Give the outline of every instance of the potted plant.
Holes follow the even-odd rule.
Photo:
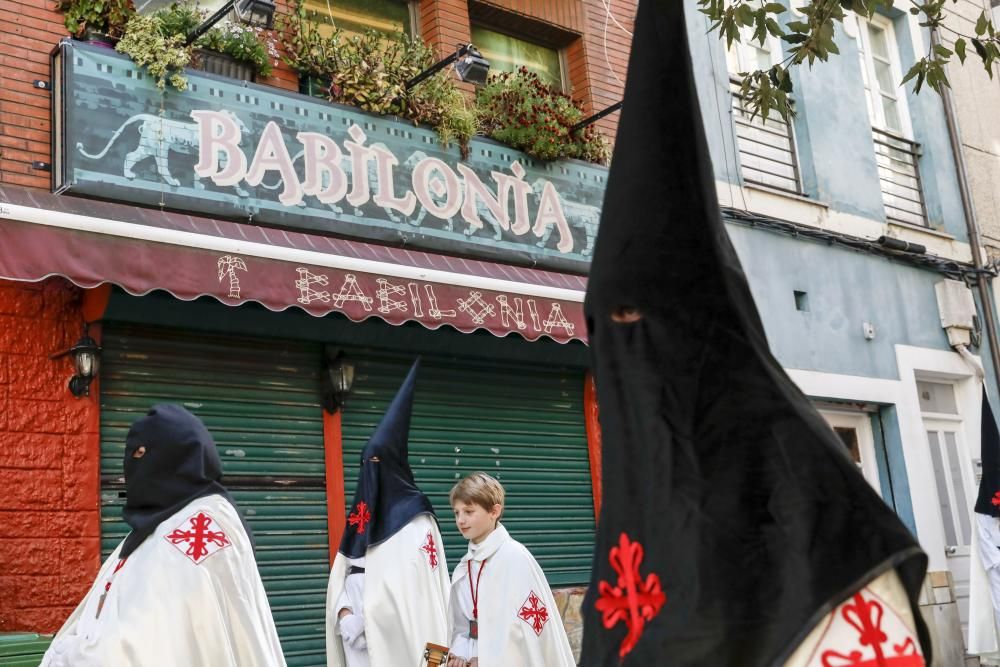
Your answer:
[[[69,33],[75,38],[110,46],[123,34],[126,25],[135,12],[133,0],[57,0],[57,9],[64,13],[64,24]]]
[[[337,44],[342,38],[342,34],[334,25],[327,26],[331,34],[324,35],[319,22],[310,20],[304,5],[300,0],[291,16],[285,19],[279,28],[280,36],[285,55],[282,59],[299,75],[299,92],[308,95],[328,100],[331,81],[330,73],[336,69],[336,56]]]
[[[610,146],[601,133],[592,124],[574,133],[570,129],[585,117],[580,105],[568,96],[544,84],[537,75],[522,67],[519,71],[491,76],[489,82],[477,92],[477,108],[481,130],[485,135],[544,161],[566,158],[574,158],[605,165],[610,158]]]
[[[221,27],[212,29],[196,42],[198,48],[197,59],[201,69],[207,72],[244,80],[254,81],[256,76],[269,77],[279,55],[273,38],[264,29],[231,22]]]
[[[186,90],[187,80],[182,72],[191,62],[191,48],[185,45],[185,36],[181,33],[168,34],[164,29],[162,22],[156,15],[135,15],[129,21],[122,37],[115,49],[126,54],[138,65],[146,67],[148,72],[156,81],[157,87],[163,90],[168,83],[178,90]]]

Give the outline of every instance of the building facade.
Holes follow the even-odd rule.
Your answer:
[[[349,508],[358,453],[414,356],[423,356],[410,447],[415,474],[439,510],[452,563],[463,548],[447,517],[447,490],[458,476],[478,468],[497,474],[509,491],[508,527],[533,551],[560,596],[563,616],[575,633],[581,589],[589,579],[592,533],[600,498],[597,405],[588,378],[581,296],[607,170],[577,161],[542,163],[489,140],[473,140],[469,158],[439,146],[431,130],[301,95],[298,75],[281,63],[270,78],[251,83],[191,71],[189,91],[162,96],[130,60],[103,47],[64,39],[63,17],[41,0],[22,0],[0,7],[1,32],[0,293],[0,480],[8,492],[0,502],[0,631],[54,632],[86,590],[100,561],[121,537],[121,453],[127,426],[154,401],[178,401],[201,415],[217,438],[229,483],[256,533],[260,566],[289,664],[323,664],[322,617],[327,571]],[[917,536],[931,558],[924,603],[943,665],[963,660],[961,632],[968,583],[969,509],[975,494],[982,364],[992,393],[996,385],[987,351],[962,315],[979,308],[964,282],[975,277],[957,170],[939,99],[893,86],[928,44],[928,34],[903,10],[868,21],[851,18],[837,37],[842,56],[794,74],[796,116],[790,122],[750,117],[733,91],[734,73],[780,60],[780,43],[727,50],[696,11],[686,18],[720,201],[776,357],[831,423],[865,477]],[[499,70],[525,64],[595,112],[621,100],[635,3],[598,1],[433,0],[373,3],[339,1],[311,8],[346,26],[378,25],[419,35],[442,56],[472,40]],[[49,358],[79,340],[85,326],[103,347],[100,373],[83,399],[66,390],[70,361]],[[354,385],[346,397],[332,393],[329,370],[354,366]],[[331,142],[343,156],[310,181],[305,164],[329,156]],[[481,209],[511,194],[511,216]],[[339,173],[350,174],[339,197],[330,194]],[[613,138],[615,114],[597,122]],[[942,307],[959,314],[943,329]]]

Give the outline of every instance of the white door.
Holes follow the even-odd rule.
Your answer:
[[[973,462],[963,438],[963,425],[956,406],[954,388],[951,384],[936,382],[918,382],[924,427],[934,470],[935,487],[946,543],[945,554],[954,581],[956,600],[965,637],[968,624],[969,562],[972,531],[971,510],[976,498],[976,483]]]
[[[838,409],[834,408],[830,409],[825,408],[820,410],[821,414],[844,444],[851,458],[870,485],[881,495],[881,489],[879,481],[871,419],[871,414],[856,410]]]

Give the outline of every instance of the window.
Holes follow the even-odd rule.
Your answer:
[[[523,66],[540,77],[543,82],[560,91],[565,91],[560,54],[558,50],[527,41],[473,24],[471,28],[472,42],[489,62],[491,73],[502,72],[514,72]]]
[[[145,14],[151,14],[163,9],[169,9],[171,5],[176,4],[177,0],[136,0],[134,4],[138,13]],[[205,15],[210,15],[219,9],[225,4],[226,0],[197,0],[190,3],[199,10],[208,13]]]
[[[918,165],[920,147],[912,138],[912,131],[903,90],[899,83],[903,78],[892,23],[888,18],[877,15],[870,20],[858,19],[857,43],[868,114],[872,128],[881,187],[887,220],[925,226],[927,222]]]
[[[874,437],[870,413],[832,406],[820,409],[820,413],[842,442],[849,456],[869,484],[881,495]]]
[[[735,75],[755,70],[766,70],[781,61],[781,47],[778,39],[769,36],[763,45],[752,39],[753,30],[743,28],[740,41],[735,42],[727,52],[727,65],[731,76],[732,110],[734,119],[741,174],[745,182],[762,185],[797,194],[802,193],[792,126],[777,114],[771,114],[766,121],[759,115],[754,116],[744,107]]]
[[[368,29],[372,29],[390,35],[401,33],[413,35],[414,20],[410,3],[399,0],[305,0],[304,5],[307,16],[320,25],[321,32],[326,32],[322,26],[332,26],[328,29],[331,33],[333,25],[348,35],[361,33]]]

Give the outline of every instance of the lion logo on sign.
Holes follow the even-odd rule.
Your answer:
[[[129,179],[136,179],[134,167],[149,158],[155,159],[157,173],[164,182],[172,186],[179,186],[180,182],[170,174],[168,160],[170,151],[188,155],[197,155],[199,148],[198,123],[173,120],[150,114],[137,114],[124,121],[112,135],[103,149],[97,154],[88,153],[81,141],[76,144],[77,150],[86,158],[96,160],[104,157],[127,128],[134,124],[138,124],[139,141],[135,149],[126,154],[123,166],[123,175]],[[248,132],[246,125],[232,111],[222,111],[232,118],[243,134]],[[220,167],[224,167],[226,160],[223,152],[220,157]],[[243,196],[248,196],[246,192],[237,186],[237,193]],[[204,188],[196,177],[195,187]]]

